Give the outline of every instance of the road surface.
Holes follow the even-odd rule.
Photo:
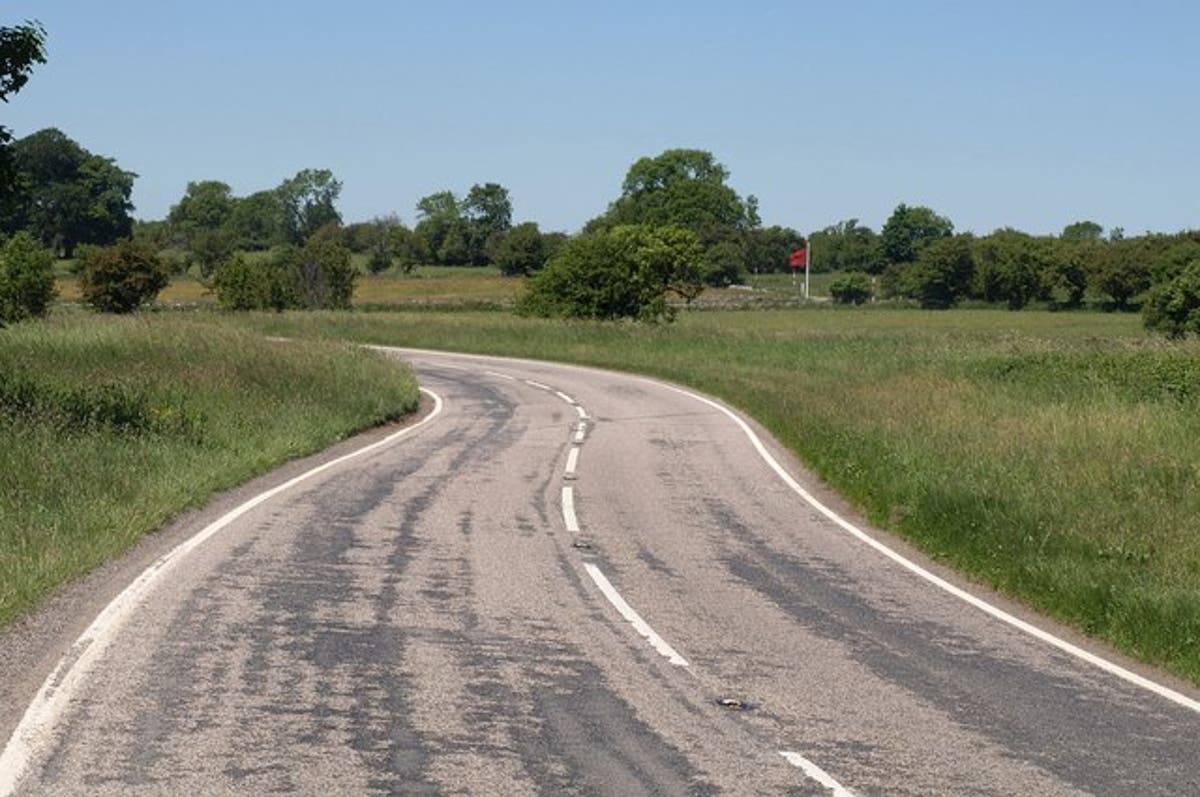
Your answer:
[[[743,427],[715,404],[647,379],[563,366],[409,351],[422,385],[438,398],[436,416],[301,480],[218,522],[203,513],[178,538],[207,529],[191,550],[172,556],[86,632],[38,695],[27,688],[0,718],[3,739],[16,730],[0,761],[0,793],[69,795],[142,794],[606,794],[613,795],[808,794],[1200,795],[1200,718],[1194,692],[1162,690],[1083,659],[1069,644],[1046,640],[981,609],[859,538],[803,498],[769,462],[773,456],[791,474],[800,469],[755,427]]]

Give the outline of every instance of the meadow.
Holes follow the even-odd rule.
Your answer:
[[[0,331],[0,627],[29,611],[58,586],[112,558],[185,508],[201,505],[216,492],[237,485],[289,459],[318,451],[356,431],[413,412],[417,403],[417,384],[408,369],[360,349],[336,343],[310,343],[300,347],[267,341],[214,315],[155,312],[117,319],[59,307],[49,320],[20,324]]]
[[[1200,681],[1200,343],[1171,343],[1144,332],[1136,315],[986,310],[931,312],[881,307],[850,309],[822,306],[786,310],[684,312],[674,325],[543,321],[488,311],[266,314],[237,317],[237,324],[260,333],[552,359],[608,367],[663,377],[716,395],[750,414],[876,523],[905,537],[939,560],[1129,653]]]

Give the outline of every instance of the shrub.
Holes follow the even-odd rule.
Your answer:
[[[0,326],[25,319],[44,316],[55,293],[53,273],[53,254],[42,246],[27,232],[19,232],[0,249]]]
[[[264,309],[284,310],[287,305],[283,281],[280,277],[279,270],[272,261],[264,258],[249,259],[239,253],[227,259],[217,266],[214,274],[213,285],[220,306],[226,309],[238,311]]]
[[[951,307],[966,295],[973,276],[974,266],[970,236],[955,236],[935,240],[927,244],[920,252],[915,263],[903,269],[900,279],[900,288],[905,296],[918,300],[924,309],[945,309]]]
[[[631,318],[645,321],[672,320],[675,311],[667,302],[667,293],[674,293],[690,301],[703,289],[700,271],[701,246],[695,233],[682,228],[629,225],[598,231],[570,240],[556,257],[531,279],[529,290],[518,303],[518,313],[547,317],[610,319]]]
[[[702,263],[703,280],[705,284],[716,287],[724,287],[742,282],[744,272],[745,254],[741,246],[731,241],[721,241],[708,247],[703,256]]]
[[[1145,327],[1162,332],[1171,338],[1181,338],[1190,333],[1200,336],[1200,260],[1195,260],[1171,281],[1157,286],[1151,293],[1143,309]]]
[[[350,252],[336,238],[315,234],[302,248],[288,246],[277,250],[272,257],[249,259],[239,254],[227,259],[217,268],[213,285],[220,305],[229,310],[283,309],[349,309],[358,272],[353,266]]]
[[[147,243],[125,239],[112,246],[94,248],[87,252],[81,283],[83,299],[101,312],[127,313],[154,299],[168,283],[167,272],[153,246]]]
[[[494,238],[488,248],[488,258],[505,276],[514,276],[531,274],[543,268],[547,259],[545,243],[537,224],[532,222],[527,222],[515,226]]]
[[[854,272],[839,276],[832,281],[829,288],[833,300],[838,303],[859,305],[867,301],[872,296],[872,284],[870,278],[863,272]]]

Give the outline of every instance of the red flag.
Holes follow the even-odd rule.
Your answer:
[[[808,253],[807,247],[794,249],[790,256],[789,261],[791,268],[795,270],[806,268],[807,265]]]

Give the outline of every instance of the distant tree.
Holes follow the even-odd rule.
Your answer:
[[[184,195],[180,201],[170,209],[167,220],[181,235],[190,246],[193,237],[201,233],[209,233],[227,228],[232,217],[236,201],[228,184],[215,180],[188,182]]]
[[[840,304],[848,304],[859,305],[869,300],[872,294],[872,287],[871,278],[861,271],[856,271],[840,275],[831,281],[829,289],[833,301]]]
[[[358,240],[366,246],[362,251],[368,255],[367,269],[371,274],[379,274],[395,265],[400,258],[401,248],[410,232],[395,215],[378,217],[363,225]],[[404,270],[409,272],[413,266],[410,262]]]
[[[1082,305],[1088,283],[1090,266],[1096,261],[1102,242],[1080,242],[1061,239],[1049,246],[1049,260],[1042,274],[1043,290],[1048,297],[1063,296],[1062,306],[1073,308]]]
[[[20,232],[7,241],[0,250],[0,326],[22,320],[44,316],[55,294],[53,270],[53,254],[39,244],[37,240],[28,233]]]
[[[7,103],[10,96],[16,95],[25,85],[35,64],[45,64],[45,30],[37,21],[27,21],[23,24],[10,27],[0,27],[0,101]],[[5,126],[0,125],[0,208],[10,200],[9,194],[16,185],[16,173],[9,148],[13,139],[11,131]]]
[[[699,264],[702,248],[695,233],[682,227],[620,226],[571,239],[547,266],[531,278],[528,291],[519,301],[518,312],[538,316],[604,319],[633,318],[645,321],[671,320],[675,309],[667,302],[667,294],[673,293],[689,300],[703,289]]]
[[[1154,260],[1151,267],[1151,279],[1156,284],[1170,281],[1183,272],[1191,263],[1200,259],[1200,241],[1185,234],[1173,238],[1172,242]]]
[[[167,284],[168,275],[155,249],[145,243],[126,239],[111,246],[89,248],[84,257],[84,269],[80,283],[83,299],[101,312],[127,313],[154,299]]]
[[[1093,242],[1101,240],[1105,229],[1097,222],[1084,220],[1072,223],[1065,226],[1060,236],[1063,240],[1075,242]]]
[[[493,240],[488,253],[489,261],[505,275],[512,276],[528,275],[540,270],[546,263],[547,255],[544,237],[535,222],[525,222],[514,227]]]
[[[1179,339],[1190,333],[1200,337],[1200,258],[1193,261],[1171,280],[1154,287],[1143,309],[1145,327],[1162,332],[1171,338]]]
[[[291,178],[283,182],[276,190],[280,208],[284,233],[288,241],[300,245],[319,229],[329,224],[341,224],[341,217],[336,208],[336,203],[341,191],[342,185],[328,169],[304,169]]]
[[[229,257],[235,248],[235,241],[232,235],[224,228],[195,230],[190,236],[189,255],[186,261],[187,265],[194,265],[201,280],[207,280],[211,278],[217,265]]]
[[[789,267],[789,259],[791,252],[806,245],[806,238],[794,229],[778,226],[746,230],[744,237],[745,266],[753,273],[770,273],[787,271]]]
[[[512,227],[512,206],[508,190],[498,183],[474,184],[461,204],[460,213],[467,223],[468,231],[469,260],[478,266],[488,263],[487,246],[489,240],[506,232]]]
[[[726,287],[730,285],[741,284],[743,280],[746,257],[743,247],[735,240],[725,240],[705,247],[700,263],[701,274],[704,284],[715,287]]]
[[[913,262],[925,246],[937,240],[950,237],[953,233],[953,223],[947,218],[939,215],[927,207],[911,207],[900,203],[883,227],[880,234],[884,258],[891,264],[903,264]]]
[[[302,309],[349,309],[358,272],[352,265],[351,252],[339,243],[337,234],[313,234],[302,248],[294,248],[285,253],[285,262],[293,280],[296,305]]]
[[[1128,310],[1132,299],[1150,286],[1152,265],[1156,254],[1146,240],[1120,238],[1109,241],[1106,245],[1095,250],[1097,255],[1089,274],[1091,288],[1110,298],[1112,308],[1118,310]]]
[[[861,271],[875,274],[881,272],[886,266],[879,237],[871,229],[852,218],[827,227],[812,235],[812,266],[815,271]]]
[[[1010,310],[1022,309],[1043,291],[1043,276],[1050,263],[1048,252],[1041,242],[1029,235],[1012,229],[1001,229],[974,242],[974,294],[988,302],[1005,302]]]
[[[418,222],[413,230],[428,251],[433,262],[446,265],[458,265],[467,262],[469,255],[469,232],[458,201],[452,191],[440,191],[421,198],[416,205]]]
[[[269,309],[282,310],[288,308],[290,294],[285,283],[285,272],[270,258],[262,257],[251,259],[237,252],[216,266],[213,281],[213,288],[220,306],[226,310],[243,311]]]
[[[267,249],[275,245],[286,242],[287,236],[285,229],[284,208],[277,191],[260,191],[234,201],[227,228],[235,243],[236,248],[254,251]]]
[[[57,129],[48,128],[14,142],[11,149],[17,176],[16,196],[5,222],[11,232],[21,228],[31,231],[47,246],[70,258],[76,246],[83,243],[103,245],[131,235],[133,222],[130,213],[133,207],[130,200],[135,174],[120,169],[112,159],[92,154]]]
[[[963,235],[934,239],[921,247],[916,262],[906,268],[900,277],[900,284],[903,295],[917,300],[924,309],[945,309],[953,306],[968,293],[973,275],[974,265],[971,236]]]

